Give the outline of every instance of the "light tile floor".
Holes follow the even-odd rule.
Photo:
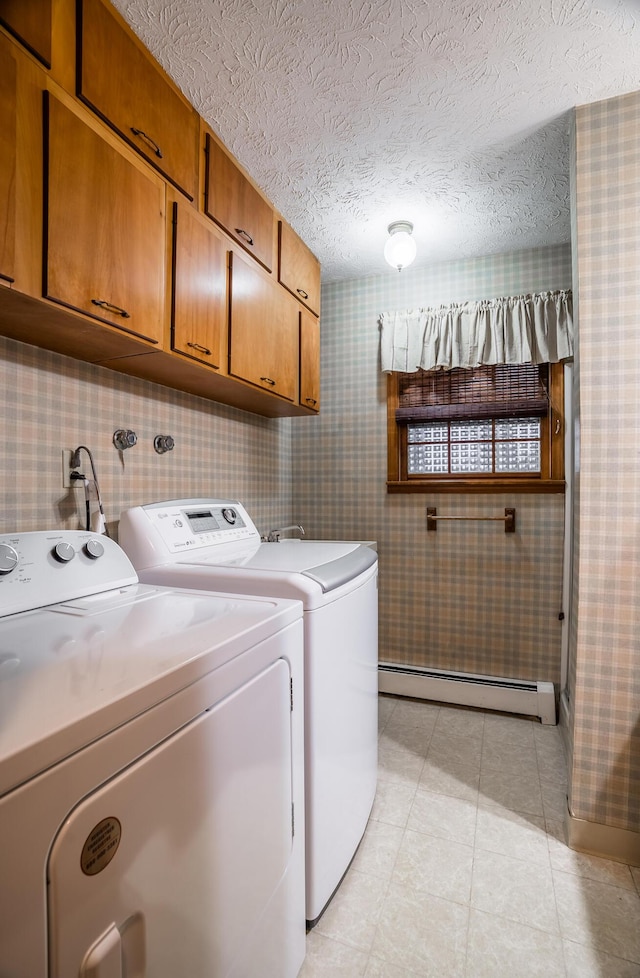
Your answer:
[[[574,852],[563,843],[562,821],[566,800],[566,768],[559,729],[525,719],[386,696],[380,696],[379,786],[368,828],[348,874],[318,924],[307,936],[307,955],[299,978],[575,978],[640,978],[640,869]]]

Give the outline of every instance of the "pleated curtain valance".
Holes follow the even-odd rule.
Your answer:
[[[381,364],[383,373],[394,371],[412,373],[421,368],[425,370],[464,368],[500,364],[537,364],[558,362],[573,356],[573,334],[572,295],[570,290],[558,290],[534,294],[464,302],[403,312],[389,312],[381,314]]]

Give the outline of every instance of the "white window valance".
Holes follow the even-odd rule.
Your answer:
[[[526,295],[479,300],[408,311],[383,313],[380,318],[381,330],[381,363],[383,372],[395,371],[411,373],[419,370],[466,368],[498,364],[554,363],[573,356],[573,330],[571,290],[558,290]]]

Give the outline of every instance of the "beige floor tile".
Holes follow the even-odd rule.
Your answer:
[[[476,909],[556,935],[559,931],[558,916],[556,909],[551,871],[548,866],[530,863],[508,856],[476,849],[474,857],[471,904]]]
[[[455,732],[451,733],[445,730],[436,727],[431,738],[429,753],[441,758],[456,760],[470,764],[480,765],[482,750],[482,735],[471,735]]]
[[[388,781],[378,780],[375,798],[370,818],[379,821],[402,827],[406,826],[411,806],[415,797],[416,787],[412,785],[396,784]]]
[[[395,966],[393,963],[385,961],[370,955],[368,966],[365,974],[365,978],[413,978],[420,973]]]
[[[481,770],[478,801],[479,807],[501,807],[510,811],[542,816],[544,813],[542,796],[538,780],[531,777],[515,775],[495,770]]]
[[[607,953],[640,964],[640,898],[638,894],[624,888],[576,876],[572,874],[553,870],[553,877],[562,936],[567,940],[597,948]]]
[[[469,763],[463,758],[443,758],[431,753],[427,757],[418,784],[420,788],[436,793],[469,800],[475,804],[477,799],[480,775],[479,764],[473,762]]]
[[[630,867],[622,863],[616,862],[570,849],[564,841],[564,830],[563,823],[555,820],[547,820],[549,850],[552,869],[621,887],[635,891],[635,886]]]
[[[409,888],[391,884],[386,897],[377,926],[371,954],[398,967],[414,971],[425,978],[460,978],[464,973],[465,949],[468,919],[468,908]]]
[[[540,777],[548,781],[555,782],[566,786],[567,780],[567,764],[564,750],[561,744],[551,743],[547,741],[542,741],[536,740],[535,745],[538,762],[538,766]]]
[[[424,757],[401,751],[378,748],[378,778],[389,782],[416,787],[424,764]]]
[[[523,777],[536,781],[538,780],[538,762],[535,747],[532,740],[531,745],[510,745],[505,741],[499,741],[487,743],[485,739],[482,749],[481,769],[482,773],[493,772],[510,776]]]
[[[556,783],[548,781],[541,777],[540,784],[544,815],[549,820],[563,821],[567,810],[567,790],[564,783]]]
[[[381,695],[378,698],[378,721],[379,729],[382,729],[386,724],[395,710],[397,702],[396,699],[387,696]]]
[[[511,812],[505,809],[479,808],[477,818],[475,840],[476,849],[498,853],[545,866],[550,866],[548,843],[545,822],[541,816],[529,815]]]
[[[352,869],[365,874],[387,880],[391,878],[404,833],[404,828],[379,821],[370,820],[352,863]]]
[[[470,978],[565,978],[565,970],[561,940],[559,936],[552,935],[528,926],[476,910],[471,910],[468,937],[466,975]]]
[[[413,726],[419,726],[423,725],[432,728],[435,720],[440,712],[440,707],[436,704],[424,701],[405,699],[398,699],[393,715],[393,719],[398,722]]]
[[[391,750],[406,751],[424,758],[428,752],[432,731],[428,726],[410,726],[396,721],[392,718],[381,733],[379,740],[379,747]]]
[[[316,925],[313,932],[343,943],[369,951],[373,940],[376,926],[388,886],[387,882],[350,869],[341,884],[324,913]]]
[[[466,845],[473,845],[475,833],[477,806],[469,800],[418,790],[415,796],[407,824],[407,829]]]
[[[640,964],[624,960],[607,954],[600,950],[571,942],[563,941],[567,978],[640,978]]]
[[[485,717],[482,712],[468,709],[442,706],[438,715],[436,725],[436,730],[450,734],[462,734],[466,736],[481,738],[484,727]]]
[[[306,958],[297,978],[354,978],[365,975],[368,958],[368,953],[325,937],[315,931],[311,931],[307,936],[306,943]]]
[[[392,879],[393,883],[411,888],[466,905],[470,898],[473,861],[473,847],[407,830],[402,841],[396,861]]]
[[[535,725],[533,721],[518,717],[510,717],[497,714],[493,715],[489,714],[485,716],[483,740],[484,745],[496,743],[505,743],[515,746],[524,746],[535,747],[533,727]]]

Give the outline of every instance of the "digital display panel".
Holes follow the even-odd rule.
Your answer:
[[[211,511],[203,511],[186,513],[189,524],[194,533],[203,533],[217,530],[220,528],[219,524]]]

